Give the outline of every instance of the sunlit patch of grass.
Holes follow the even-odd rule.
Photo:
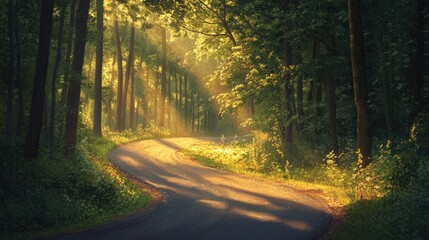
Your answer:
[[[343,169],[333,166],[326,165],[326,164],[314,167],[296,167],[288,165],[283,166],[276,161],[272,160],[268,153],[256,147],[254,143],[246,141],[242,142],[234,142],[231,144],[215,144],[211,143],[194,146],[188,149],[184,150],[189,156],[204,165],[224,170],[246,175],[261,177],[283,182],[299,190],[317,193],[325,199],[331,207],[342,207],[350,203],[354,198],[353,189],[350,183],[351,170],[347,169]]]

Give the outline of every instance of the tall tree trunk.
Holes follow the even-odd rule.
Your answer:
[[[191,130],[193,134],[195,130],[195,128],[194,124],[195,122],[195,114],[194,109],[195,111],[194,102],[194,96],[195,96],[192,90],[191,99],[190,107],[190,111],[191,117],[190,115]]]
[[[188,108],[188,77],[186,73],[185,72],[184,79],[184,102],[185,100],[184,107],[184,112],[183,110],[184,116],[184,120],[185,126],[184,126],[186,133],[188,130],[189,123]]]
[[[166,72],[167,62],[166,58],[167,54],[166,37],[166,30],[163,26],[161,30],[162,48],[161,67],[162,67],[161,78],[161,97],[160,104],[161,102],[160,111],[160,119],[159,123],[160,127],[165,127],[165,111],[166,91],[166,83],[167,85]]]
[[[70,79],[71,57],[73,44],[75,26],[76,10],[76,6],[77,0],[71,0],[70,8],[69,27],[69,31],[67,39],[67,46],[65,60],[66,65],[64,75],[64,84],[62,88],[62,90],[60,102],[60,106],[65,106],[67,99],[66,100],[67,97],[68,87]]]
[[[197,132],[200,132],[200,95],[201,94],[197,93]]]
[[[75,150],[77,135],[78,116],[79,110],[80,97],[82,74],[82,69],[84,60],[87,31],[87,24],[90,0],[79,0],[76,16],[76,32],[72,65],[71,70],[72,75],[67,98],[67,114],[64,139],[65,145],[65,155],[73,154]]]
[[[134,64],[132,64],[131,69],[130,90],[130,104],[129,125],[129,129],[130,127],[133,131],[134,129],[134,123],[135,105],[135,73]]]
[[[114,50],[114,54],[111,67],[109,89],[109,93],[107,97],[106,109],[107,121],[108,126],[110,130],[113,128],[112,125],[112,106],[111,106],[114,93],[113,82],[115,78],[115,73],[116,55],[116,50]]]
[[[159,79],[158,66],[156,66],[155,76],[154,91],[154,110],[153,108],[154,114],[154,122],[155,126],[159,126],[157,125],[158,121],[157,117],[158,103],[158,91]]]
[[[97,137],[102,135],[101,127],[102,111],[102,88],[103,54],[103,44],[104,26],[103,22],[104,14],[103,0],[96,0],[97,22],[97,30],[96,53],[96,61],[95,72],[94,95],[94,113],[93,128],[93,132]]]
[[[16,24],[17,16],[16,8],[15,4],[16,4],[14,0],[9,0],[8,5],[8,23],[9,45],[10,54],[9,61],[9,65],[10,77],[8,83],[7,109],[7,125],[6,123],[7,131],[7,142],[13,146],[13,112],[14,86],[17,80],[17,41]]]
[[[123,97],[122,99],[123,87],[123,75],[122,56],[121,45],[119,31],[119,24],[117,18],[116,20],[115,18],[114,23],[115,41],[116,55],[118,67],[118,79],[117,94],[116,115],[116,130],[118,131],[122,131],[124,130],[121,115],[122,117],[122,103]]]
[[[416,13],[414,27],[415,31],[414,36],[416,47],[416,53],[414,62],[411,66],[414,77],[411,77],[412,102],[412,106],[409,118],[410,125],[414,123],[416,118],[421,112],[423,108],[422,93],[423,88],[424,90],[424,68],[425,60],[424,62],[425,47],[424,28],[425,22],[424,18],[425,4],[425,0],[416,0]]]
[[[337,133],[336,110],[336,106],[335,83],[335,78],[332,73],[330,69],[326,69],[325,72],[326,85],[327,95],[327,103],[329,123],[330,129],[330,133],[332,142],[332,146],[335,156],[338,156],[339,152],[338,140]],[[335,35],[331,34],[330,39],[330,51],[333,58],[338,55],[336,39]]]
[[[296,129],[298,133],[302,131],[304,128],[304,124],[303,119],[304,115],[303,98],[303,78],[301,74],[298,76],[297,77],[297,86],[296,90],[297,102],[297,129]],[[302,62],[301,53],[298,53],[297,56],[297,64],[301,64]]]
[[[394,101],[392,97],[392,93],[391,84],[393,81],[393,58],[390,65],[388,66],[384,66],[382,79],[383,87],[383,93],[384,111],[386,123],[386,127],[387,137],[389,140],[393,141],[394,132],[393,127],[394,109],[393,105]]]
[[[49,144],[52,150],[53,148],[54,150],[55,140],[55,126],[56,104],[56,87],[57,75],[59,66],[61,59],[61,54],[63,30],[65,18],[65,14],[67,6],[67,0],[62,0],[60,16],[59,28],[57,38],[57,49],[55,61],[52,75],[51,84],[51,104],[50,121]]]
[[[291,100],[293,96],[291,82],[291,75],[289,70],[286,70],[283,77],[284,83],[284,87],[283,92],[284,90],[283,101],[283,109],[282,132],[281,136],[282,136],[284,148],[286,144],[292,142],[292,123],[291,121],[292,117],[292,113]],[[287,38],[286,33],[289,29],[285,26],[285,32],[283,38],[283,54],[284,65],[286,69],[288,69],[291,65],[292,51],[289,40]],[[289,0],[285,0],[283,3],[283,7],[285,14],[289,9]]]
[[[15,13],[16,11],[15,19],[16,17],[15,24],[15,31],[17,42],[16,48],[17,58],[17,73],[16,78],[17,76],[16,82],[18,90],[18,112],[17,131],[17,135],[19,136],[21,135],[24,123],[24,93],[23,95],[24,89],[23,79],[21,76],[21,45],[19,42],[19,30],[18,32],[19,20],[18,16],[19,10],[19,2],[20,1],[16,0],[15,9],[16,7]]]
[[[176,131],[178,131],[179,127],[179,102],[178,81],[177,74],[175,71],[174,75],[175,83],[175,109],[176,125]]]
[[[122,102],[121,121],[122,124],[121,128],[123,131],[126,127],[125,125],[126,117],[126,113],[127,97],[129,86],[129,82],[131,74],[131,69],[133,65],[134,67],[134,52],[135,32],[135,28],[134,23],[131,25],[130,34],[129,53],[126,65],[126,72],[124,86],[122,98]]]
[[[183,114],[183,110],[182,89],[182,77],[183,76],[179,75],[179,107],[177,111],[178,113],[179,123],[178,128],[179,132],[182,131]]]
[[[372,139],[370,129],[370,120],[368,102],[367,77],[365,67],[365,51],[363,30],[361,12],[361,0],[348,0],[349,25],[350,31],[350,39],[351,55],[352,69],[354,88],[355,102],[357,114],[357,149],[360,153],[359,161],[364,168],[371,162],[372,146]]]
[[[54,0],[42,0],[40,10],[40,19],[39,38],[34,78],[33,85],[33,89],[29,122],[29,126],[26,138],[25,149],[25,157],[31,159],[37,157],[39,146],[40,133],[41,129],[45,96],[45,86],[49,57],[52,29]]]
[[[168,117],[168,128],[171,129],[171,103],[172,105],[171,96],[171,71],[169,71],[169,74],[167,83],[167,87],[168,93],[167,91],[168,99],[167,111]]]

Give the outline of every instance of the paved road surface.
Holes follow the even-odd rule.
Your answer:
[[[117,239],[121,240],[144,239],[244,239],[285,239],[289,240],[298,239],[312,239],[321,233],[330,220],[324,203],[293,190],[284,185],[270,181],[238,175],[202,166],[188,159],[182,154],[178,152],[179,149],[215,139],[209,138],[171,138],[169,139],[147,140],[132,143],[119,148],[111,153],[110,158],[118,166],[130,174],[160,189],[165,195],[164,201],[152,211],[140,217],[100,229],[61,237],[63,239],[90,239],[99,240]]]

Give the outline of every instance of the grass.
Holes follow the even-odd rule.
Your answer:
[[[409,151],[400,151],[400,155],[392,152],[387,148],[381,147],[375,161],[368,167],[364,169],[356,168],[356,164],[350,164],[355,156],[344,151],[338,160],[338,164],[333,161],[331,155],[324,156],[320,153],[308,151],[303,146],[301,150],[306,152],[305,164],[295,156],[282,162],[278,162],[275,157],[276,153],[271,152],[256,140],[250,141],[235,141],[230,144],[215,144],[211,143],[195,146],[183,151],[189,156],[204,165],[241,174],[266,178],[283,182],[299,190],[318,193],[322,196],[330,207],[345,213],[340,222],[324,239],[429,239],[429,161],[423,161],[416,176],[411,184],[399,191],[393,189],[389,181],[393,181],[391,176],[404,175],[404,174],[391,173],[404,168],[402,164],[397,164],[401,157],[407,159],[415,164],[419,165],[415,158],[410,159],[410,147],[405,147]]]
[[[120,134],[116,133],[105,132],[104,137],[94,137],[89,130],[81,130],[76,153],[73,159],[64,158],[60,150],[54,151],[42,150],[39,157],[31,162],[17,156],[7,159],[2,159],[0,168],[0,219],[2,219],[0,227],[1,239],[23,239],[44,238],[66,232],[76,232],[99,225],[148,207],[152,200],[150,194],[122,175],[107,159],[108,153],[119,145],[136,140],[164,136],[164,132],[156,132],[139,129],[135,132],[126,131]]]
[[[197,145],[183,151],[192,158],[204,165],[240,174],[270,179],[276,181],[280,181],[300,190],[311,192],[323,192],[321,196],[325,198],[329,205],[335,207],[342,207],[352,202],[355,197],[353,193],[352,186],[346,182],[347,180],[338,180],[349,175],[349,170],[337,168],[336,169],[325,167],[294,167],[289,163],[283,164],[270,159],[270,154],[246,140],[242,141],[236,141],[230,144],[213,144]]]

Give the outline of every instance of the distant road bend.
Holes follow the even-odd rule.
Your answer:
[[[128,173],[145,182],[154,186],[164,193],[164,201],[152,211],[132,220],[126,220],[118,225],[71,235],[62,236],[66,239],[113,239],[127,240],[154,239],[216,239],[223,240],[234,239],[285,239],[289,240],[298,239],[312,239],[318,236],[328,224],[329,218],[328,211],[324,203],[298,192],[282,184],[266,180],[239,175],[203,166],[189,159],[177,150],[208,141],[217,141],[217,138],[170,138],[166,139],[145,140],[128,144],[113,151],[110,156],[113,163]]]

